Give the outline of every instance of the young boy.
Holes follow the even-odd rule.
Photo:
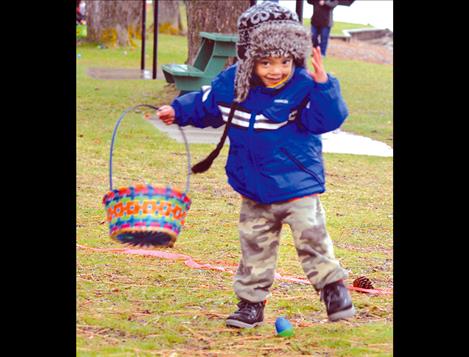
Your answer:
[[[198,127],[218,127],[226,123],[224,134],[216,149],[204,160],[192,168],[195,173],[206,171],[221,149],[226,136],[231,140],[226,168],[229,184],[242,196],[239,229],[242,256],[234,281],[234,290],[240,301],[236,312],[229,316],[226,322],[228,326],[250,328],[263,323],[265,302],[274,279],[281,228],[284,222],[291,227],[299,259],[308,278],[325,303],[329,320],[334,321],[353,316],[355,312],[350,295],[342,280],[349,276],[334,257],[333,246],[325,226],[325,215],[318,195],[325,191],[324,172],[320,134],[334,130],[340,126],[349,113],[341,96],[338,80],[324,71],[319,48],[313,49],[312,60],[314,72],[307,72],[305,63],[310,45],[309,36],[295,14],[273,2],[263,2],[247,9],[238,19],[239,40],[237,47],[237,63],[220,73],[207,88],[178,97],[168,106],[162,106],[156,114],[167,124],[190,125]]]

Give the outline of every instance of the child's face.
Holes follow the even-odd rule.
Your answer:
[[[290,74],[292,70],[293,66],[293,61],[291,57],[267,57],[255,61],[255,73],[262,81],[266,86],[271,86],[276,84],[286,79]]]

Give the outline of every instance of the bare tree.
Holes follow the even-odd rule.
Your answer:
[[[234,0],[230,1],[212,0],[189,0],[185,2],[187,11],[188,43],[188,58],[186,63],[192,64],[199,48],[200,42],[199,32],[203,31],[208,32],[215,32],[229,34],[233,34],[237,33],[237,20],[241,13],[250,7],[250,0]]]
[[[142,10],[143,4],[142,0],[95,0],[91,1],[87,1],[87,40],[97,42],[102,42],[112,46],[118,45],[121,46],[136,46],[134,39],[141,37]]]
[[[183,30],[181,21],[179,8],[180,2],[179,0],[158,0],[158,12],[159,32],[163,33],[178,34],[182,34]]]

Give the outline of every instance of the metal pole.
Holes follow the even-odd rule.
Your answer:
[[[142,14],[142,23],[141,38],[142,42],[141,49],[141,70],[144,71],[145,67],[145,44],[146,24],[146,0],[142,0],[143,5]]]
[[[300,22],[302,23],[303,21],[303,0],[296,0],[296,12],[298,16]]]
[[[157,53],[158,33],[158,0],[153,0],[154,16],[153,15],[154,25],[153,48],[153,71],[152,78],[155,79],[157,78]]]

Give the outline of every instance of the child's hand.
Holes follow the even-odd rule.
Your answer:
[[[175,117],[175,112],[173,108],[171,106],[167,105],[162,105],[156,112],[157,117],[161,120],[167,125],[170,125],[174,123]]]
[[[318,47],[313,47],[311,63],[312,63],[314,70],[314,72],[310,72],[311,75],[314,80],[319,83],[323,83],[327,82],[328,78],[323,65],[322,60],[320,49],[319,45]]]

